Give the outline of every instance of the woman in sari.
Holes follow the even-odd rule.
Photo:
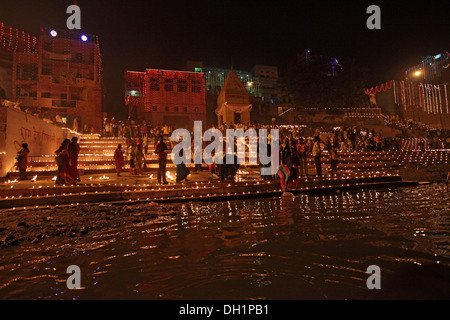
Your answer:
[[[124,151],[120,148],[122,147],[120,143],[115,151],[114,156],[115,165],[117,174],[117,176],[120,176],[120,174],[125,163],[124,158]]]
[[[56,157],[55,156],[55,161],[58,167],[57,169],[58,175],[57,173],[57,178],[55,183],[58,185],[65,183],[65,180],[62,178],[61,173],[62,166],[63,162],[63,156],[62,152],[67,146],[70,142],[70,140],[69,139],[65,139],[61,144],[59,148],[55,151]]]
[[[187,178],[190,172],[186,165],[185,164],[186,159],[185,158],[184,151],[182,148],[179,153],[179,157],[183,160],[182,161],[180,164],[177,164],[176,175],[176,182],[181,182],[182,180],[189,181]]]
[[[69,144],[65,144],[67,145],[64,145],[60,152],[61,156],[61,164],[60,175],[63,181],[67,184],[72,184],[76,183],[77,178],[75,173],[75,177],[71,174],[71,170],[69,149],[68,148]]]
[[[134,152],[135,158],[135,170],[134,174],[138,175],[142,175],[143,173],[143,171],[145,160],[141,144],[138,144],[137,147]]]

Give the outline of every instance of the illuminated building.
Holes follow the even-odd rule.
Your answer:
[[[405,71],[406,78],[411,81],[417,82],[436,83],[441,83],[448,82],[450,78],[449,76],[450,72],[449,65],[450,67],[450,61],[449,59],[450,55],[447,51],[446,53],[442,53],[432,56],[428,56],[423,58],[420,63],[410,68]]]
[[[165,125],[165,124],[179,128],[193,128],[193,124],[195,120],[205,121],[206,113],[205,90],[205,81],[203,73],[195,72],[180,71],[153,69],[148,69],[144,72],[125,71],[125,103],[129,113],[130,118],[134,120],[145,120],[147,124],[156,125]]]
[[[375,105],[382,108],[384,113],[394,115],[398,115],[404,119],[422,123],[435,128],[448,129],[448,123],[450,123],[450,95],[448,81],[449,77],[450,57],[449,53],[430,56],[422,59],[420,64],[410,68],[405,73],[407,79],[399,80],[391,80],[371,88],[365,88],[364,91],[371,99],[375,99]]]
[[[3,48],[11,47],[11,43],[15,43],[13,52],[10,100],[19,103],[22,109],[27,109],[43,118],[54,120],[58,114],[70,128],[77,117],[79,131],[85,125],[98,133],[102,123],[102,84],[103,80],[101,55],[97,36],[83,33],[77,31],[59,30],[42,28],[38,39],[18,30],[2,25],[0,26],[1,42]]]
[[[189,71],[201,72],[204,73],[205,81],[205,85],[207,94],[215,95],[219,94],[224,84],[229,72],[232,70],[238,77],[244,85],[244,86],[252,97],[261,97],[261,78],[251,72],[240,70],[222,68],[212,67],[207,67],[203,66],[203,62],[199,61],[187,61],[185,69]]]

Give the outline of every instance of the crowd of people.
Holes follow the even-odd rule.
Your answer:
[[[399,136],[403,138],[419,138],[424,139],[426,144],[432,149],[450,149],[450,129],[439,129],[431,127],[423,123],[410,119],[408,120],[402,119],[396,116],[381,115],[381,119],[385,122],[383,123],[388,126],[401,132]]]
[[[330,173],[338,175],[338,161],[340,152],[345,151],[365,152],[370,151],[400,151],[402,137],[393,132],[390,136],[385,136],[380,132],[360,126],[347,127],[343,126],[326,128],[322,127],[314,129],[297,126],[285,126],[254,124],[225,124],[218,126],[207,126],[204,130],[215,128],[220,130],[224,136],[227,129],[241,129],[245,131],[250,128],[257,130],[262,129],[280,129],[280,153],[281,165],[277,176],[286,177],[284,186],[296,184],[296,177],[308,177],[307,158],[310,156],[314,158],[315,168],[315,176],[322,177],[322,156],[325,150],[330,164]],[[129,156],[130,174],[142,174],[142,166],[145,166],[145,157],[148,153],[149,142],[153,141],[154,152],[158,157],[158,183],[164,183],[167,159],[167,153],[177,142],[170,141],[170,136],[175,127],[166,125],[162,126],[150,126],[143,121],[139,123],[131,122],[121,124],[126,130],[117,130],[118,136],[127,138],[127,151],[123,153]],[[223,165],[215,163],[209,166],[209,170],[223,180],[233,179],[240,167],[236,160],[232,165]],[[177,165],[177,181],[185,180],[189,171],[184,164]],[[123,156],[116,160],[116,167],[123,167]],[[196,165],[194,170],[198,170],[202,166]],[[110,131],[106,129],[106,137]],[[265,166],[260,164],[261,169]],[[203,148],[207,145],[204,143]]]
[[[324,153],[328,158],[330,165],[330,173],[338,174],[339,153],[345,151],[363,152],[368,151],[392,151],[401,149],[401,138],[393,131],[391,136],[385,136],[380,132],[359,126],[346,127],[312,128],[303,126],[248,124],[225,124],[218,126],[210,126],[203,129],[215,128],[221,131],[224,137],[227,129],[241,129],[245,131],[249,129],[267,129],[269,134],[268,156],[270,156],[270,129],[278,129],[280,137],[280,167],[277,174],[281,179],[283,188],[296,184],[298,178],[310,176],[307,165],[308,156],[314,158],[315,170],[314,176],[322,177],[322,163]],[[166,176],[168,154],[178,142],[171,141],[170,137],[175,127],[167,125],[151,126],[142,121],[116,121],[112,119],[104,119],[103,136],[110,137],[125,138],[126,145],[119,144],[114,153],[114,160],[117,176],[121,175],[124,167],[128,162],[130,175],[143,175],[149,154],[156,155],[158,163],[157,183],[167,183]],[[72,140],[65,139],[56,152],[55,160],[58,167],[57,184],[73,184],[81,180],[77,170],[80,148],[77,138],[73,136]],[[221,180],[234,179],[240,164],[236,161],[229,166],[224,160],[224,164],[215,163],[208,165],[209,171]],[[18,154],[17,161],[21,179],[26,180],[27,156],[29,152],[28,145],[24,144]],[[445,138],[449,133],[443,130],[435,132],[427,131],[429,147],[445,146]],[[183,162],[177,165],[176,181],[187,180],[190,171]],[[196,164],[194,170],[201,170],[202,165]],[[264,180],[273,176],[260,175]],[[260,164],[261,171],[266,165]],[[202,148],[206,147],[208,143],[204,142]]]

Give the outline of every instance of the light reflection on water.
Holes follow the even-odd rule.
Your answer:
[[[388,274],[408,263],[438,262],[449,265],[450,257],[449,227],[450,223],[449,192],[443,190],[441,185],[429,185],[410,188],[346,192],[314,196],[308,195],[271,199],[185,204],[179,216],[163,216],[146,224],[128,226],[75,238],[57,237],[38,244],[23,244],[17,247],[3,248],[0,267],[0,299],[6,299],[295,299],[336,299],[357,298],[366,294],[367,266],[374,264],[380,266],[383,273]],[[81,273],[81,290],[67,290],[65,282],[68,276],[65,269],[72,264],[79,265]]]

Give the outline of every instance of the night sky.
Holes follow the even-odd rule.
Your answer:
[[[205,66],[229,68],[232,61],[236,69],[249,70],[256,64],[276,65],[281,68],[297,53],[309,48],[315,53],[327,54],[341,60],[352,58],[370,70],[370,82],[376,85],[380,82],[402,77],[405,69],[415,64],[424,56],[433,55],[449,50],[450,28],[448,17],[450,5],[448,0],[412,1],[399,0],[383,1],[324,0],[302,1],[273,0],[209,1],[77,0],[81,10],[81,25],[84,32],[98,35],[103,56],[107,108],[111,110],[123,109],[123,71],[128,70],[142,71],[146,68],[183,69],[187,60],[203,61]],[[40,27],[66,28],[66,8],[74,1],[56,0],[0,0],[0,21],[38,36]],[[371,3],[381,7],[381,30],[369,30],[366,26],[367,15],[366,10]]]

